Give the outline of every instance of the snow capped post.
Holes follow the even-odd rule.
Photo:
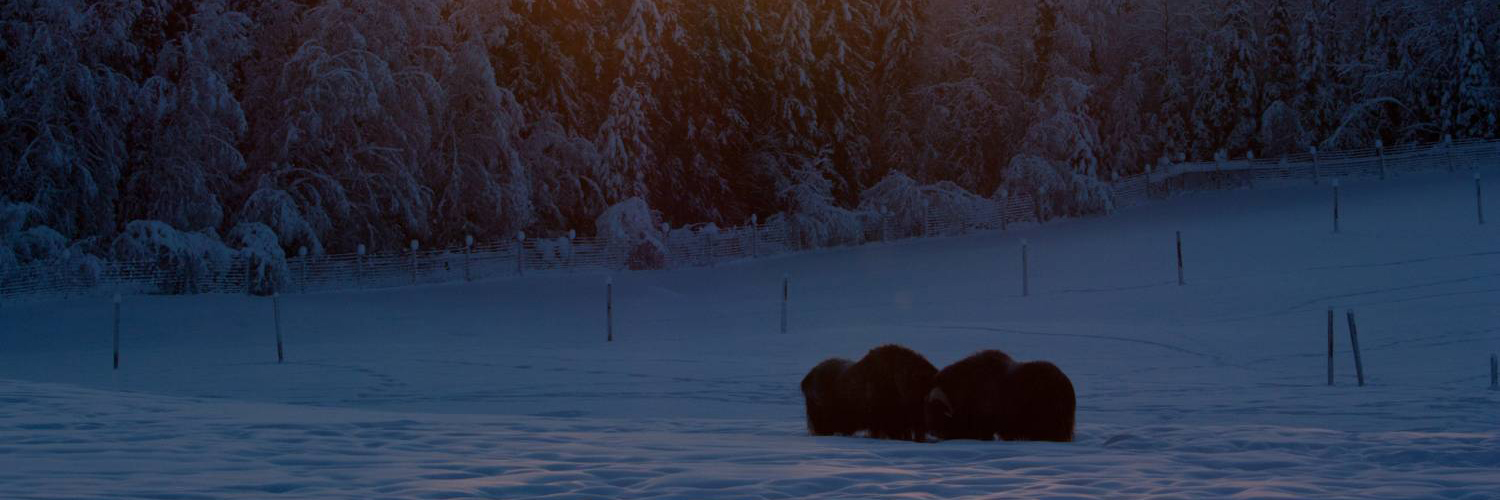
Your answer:
[[[1380,179],[1383,181],[1387,180],[1387,174],[1386,161],[1384,153],[1383,140],[1377,139],[1375,143],[1375,146],[1378,158],[1380,175]]]
[[[1000,189],[1000,219],[1002,231],[1008,231],[1007,211],[1009,198],[1007,189]],[[1149,185],[1149,170],[1148,172],[1148,187]]]
[[[788,327],[788,316],[789,286],[789,274],[784,273],[783,278],[783,299],[781,305],[780,330],[782,334],[787,333]]]
[[[1497,358],[1496,354],[1492,353],[1490,359],[1490,390],[1495,391],[1500,391],[1500,358]]]
[[[1215,189],[1219,190],[1223,190],[1223,167],[1224,163],[1228,161],[1229,155],[1226,149],[1221,149],[1214,155],[1214,171]]]
[[[889,233],[893,211],[889,207],[881,206],[879,210],[880,220],[880,241],[884,242],[890,240]]]
[[[1476,191],[1476,205],[1478,221],[1478,224],[1483,225],[1485,224],[1485,216],[1482,200],[1482,191],[1481,174],[1477,171],[1474,176]]]
[[[301,288],[303,293],[307,293],[308,283],[308,248],[302,245],[299,249],[298,253],[301,271]]]
[[[411,252],[411,268],[412,284],[417,284],[418,264],[417,251],[419,247],[419,241],[413,238],[409,243],[409,247]]]
[[[1334,386],[1334,335],[1335,321],[1334,310],[1330,307],[1327,312],[1327,382],[1328,386]]]
[[[576,231],[571,229],[567,232],[568,246],[568,255],[567,266],[570,274],[572,273],[576,264],[576,252],[575,247]]]
[[[714,245],[716,232],[708,231],[706,227],[699,230],[699,236],[703,244],[703,257],[710,267],[714,267],[716,264],[714,257]]]
[[[1176,231],[1176,254],[1177,260],[1178,282],[1179,286],[1185,285],[1184,272],[1183,256],[1182,235],[1181,231]]]
[[[1347,316],[1351,340],[1351,346],[1353,351],[1356,367],[1356,372],[1359,386],[1362,387],[1365,385],[1364,381],[1361,356],[1359,346],[1354,312],[1348,309]]]
[[[1500,358],[1493,352],[1490,357],[1490,385],[1489,390],[1496,391],[1500,391]]]
[[[1333,195],[1333,232],[1337,234],[1340,232],[1340,183],[1338,179],[1332,179]]]
[[[760,249],[755,247],[760,244],[760,227],[757,227],[756,222],[756,215],[751,212],[750,219],[750,258],[760,257],[759,253]]]
[[[121,306],[122,298],[120,294],[116,292],[113,296],[114,319],[113,326],[113,370],[118,370],[120,362],[120,335],[121,313]]]
[[[758,235],[757,216],[756,214],[752,214],[749,221],[751,236],[750,249],[751,257],[754,258],[758,257]]]
[[[471,254],[474,243],[474,237],[470,234],[465,236],[464,268],[464,273],[465,281],[467,282],[472,280],[471,276],[470,265]]]
[[[613,338],[612,331],[612,313],[613,309],[612,302],[612,288],[613,282],[612,277],[606,277],[606,322],[607,342],[612,342]]]
[[[1247,171],[1246,179],[1247,187],[1254,190],[1255,184],[1255,173],[1256,165],[1254,161],[1256,159],[1254,150],[1247,152],[1246,173]]]
[[[279,293],[273,293],[271,297],[273,308],[273,319],[275,335],[277,357],[278,363],[284,362],[283,340],[280,317],[279,310]]]
[[[356,288],[362,288],[362,283],[364,260],[366,252],[366,248],[364,244],[360,244],[357,246],[356,269]]]
[[[921,219],[922,237],[930,237],[929,216],[929,205],[928,200],[924,198],[921,201]]]
[[[1315,146],[1311,146],[1308,148],[1312,158],[1313,166],[1312,175],[1314,184],[1318,183],[1320,179],[1320,172],[1317,147]]]
[[[1029,296],[1029,277],[1028,260],[1029,244],[1026,239],[1021,239],[1021,272],[1023,297]]]
[[[1454,165],[1451,152],[1452,142],[1452,138],[1451,134],[1445,134],[1443,138],[1443,147],[1445,159],[1448,171],[1450,174],[1454,172]]]
[[[518,231],[516,235],[516,267],[518,276],[524,276],[524,249],[525,233],[522,231]]]

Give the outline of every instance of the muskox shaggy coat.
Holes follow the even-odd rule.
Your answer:
[[[896,345],[884,345],[871,350],[861,359],[846,369],[839,379],[838,385],[843,401],[849,407],[853,426],[858,430],[865,430],[872,438],[925,441],[927,433],[924,415],[925,400],[937,369],[921,355],[910,349]]]
[[[804,378],[800,384],[805,400],[809,434],[818,436],[835,435],[851,435],[856,431],[849,406],[843,400],[838,388],[839,378],[853,363],[848,360],[840,358],[830,358],[815,366]]]
[[[932,389],[926,399],[926,415],[928,430],[941,440],[958,439],[992,440],[1000,433],[1004,410],[1007,403],[1007,378],[1015,363],[1011,357],[997,350],[985,350],[972,355],[944,368],[934,376]]]
[[[1017,363],[1002,351],[987,350],[975,354],[943,369],[933,378],[933,387],[926,399],[926,417],[930,431],[940,439],[962,439],[993,440],[996,436],[1004,440],[1072,441],[1074,427],[1076,398],[1070,380],[1052,363],[1044,361]]]
[[[1007,378],[1007,395],[1010,402],[1002,413],[1002,421],[999,435],[1001,439],[1009,441],[1015,440],[1068,442],[1073,440],[1075,423],[1076,397],[1071,381],[1058,367],[1047,361],[1031,361],[1014,366]]]

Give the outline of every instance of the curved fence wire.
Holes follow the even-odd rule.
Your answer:
[[[703,224],[669,230],[658,244],[634,244],[593,237],[560,238],[481,242],[471,246],[387,254],[328,254],[286,258],[288,278],[279,291],[290,293],[404,286],[492,279],[533,274],[601,273],[637,269],[663,269],[710,266],[726,262],[807,250],[783,217],[771,222],[723,229]],[[1184,192],[1300,185],[1340,178],[1386,179],[1415,172],[1468,170],[1500,164],[1500,141],[1471,141],[1319,153],[1301,153],[1277,158],[1179,164],[1112,182],[1110,205],[1114,210],[1140,206]],[[153,261],[105,262],[86,272],[56,263],[26,265],[0,270],[0,299],[11,300],[111,293],[134,294],[247,293],[255,290],[251,263],[239,258],[210,270]],[[953,207],[925,209],[917,227],[897,222],[890,214],[860,213],[861,238],[846,245],[1004,229],[1011,224],[1041,221],[1041,210],[1031,196],[1019,195]]]

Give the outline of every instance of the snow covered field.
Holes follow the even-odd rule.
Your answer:
[[[615,342],[605,343],[603,276],[533,277],[472,284],[281,297],[287,363],[276,364],[270,299],[234,296],[126,297],[122,322],[122,369],[110,371],[111,305],[96,299],[0,307],[0,498],[312,498],[598,497],[757,498],[908,496],[1255,498],[1500,498],[1500,392],[1488,390],[1488,355],[1500,350],[1500,224],[1476,225],[1470,177],[1438,175],[1344,185],[1342,234],[1331,234],[1331,192],[1325,187],[1204,194],[1097,218],[985,234],[823,251],[700,269],[615,275]],[[827,356],[855,357],[885,341],[911,345],[940,367],[982,348],[1000,348],[1020,359],[1051,359],[1071,376],[1078,393],[1079,440],[1074,443],[943,442],[926,444],[805,436],[798,382],[807,369]],[[1337,387],[1324,385],[1327,308],[1337,308]],[[1357,313],[1367,387],[1357,388],[1344,311]],[[1030,239],[1031,297],[1020,297],[1019,239]],[[790,334],[778,334],[782,273],[791,275]],[[1172,234],[1184,232],[1187,287],[1177,287]]]

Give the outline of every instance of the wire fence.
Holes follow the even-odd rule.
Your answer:
[[[286,257],[285,278],[276,288],[287,293],[394,287],[491,279],[536,274],[602,273],[626,270],[700,267],[812,249],[785,216],[729,229],[702,223],[665,231],[657,242],[630,242],[594,237],[537,238],[475,243],[458,247],[369,255],[358,253]],[[1110,207],[1116,210],[1144,205],[1179,193],[1310,184],[1341,178],[1387,179],[1416,172],[1469,170],[1500,164],[1500,141],[1470,141],[1318,153],[1308,152],[1276,158],[1178,164],[1116,181],[1110,185]],[[253,293],[261,272],[248,258],[232,257],[225,263],[187,265],[177,260],[110,262],[89,261],[34,264],[0,270],[0,299],[15,300],[115,293],[130,294]],[[848,245],[1004,229],[1015,223],[1041,222],[1042,211],[1032,196],[1018,195],[972,203],[940,205],[923,209],[916,225],[887,213],[859,213],[860,234],[838,242]]]

